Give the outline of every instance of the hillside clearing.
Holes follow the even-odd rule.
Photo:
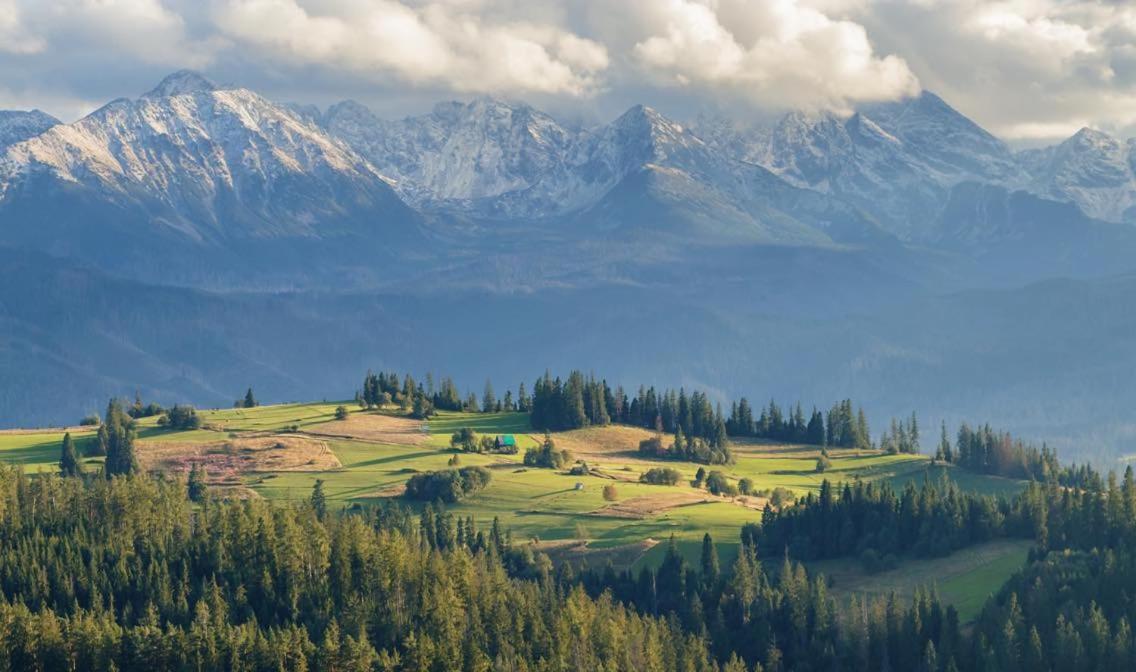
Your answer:
[[[341,463],[325,442],[301,436],[278,435],[265,437],[243,437],[221,442],[197,443],[172,441],[156,442],[139,441],[137,447],[137,456],[141,467],[146,471],[185,474],[195,465],[204,466],[208,481],[230,483],[244,475],[258,473],[297,472],[318,472],[341,468]]]
[[[423,422],[405,417],[376,413],[365,413],[357,412],[349,414],[347,418],[308,426],[305,431],[310,434],[338,438],[348,438],[387,444],[408,445],[424,445],[430,441],[430,434],[423,431]]]
[[[637,519],[648,518],[668,510],[680,507],[706,503],[719,500],[705,492],[692,490],[687,492],[681,491],[669,491],[665,493],[651,496],[642,496],[612,503],[590,513],[589,515],[620,518]]]
[[[998,590],[1012,574],[1025,564],[1031,543],[1027,541],[1002,539],[959,550],[946,557],[923,559],[916,558],[906,559],[895,569],[874,574],[866,573],[856,559],[827,560],[807,564],[810,572],[822,573],[831,580],[831,593],[843,600],[857,594],[884,598],[894,591],[902,602],[910,601],[918,587],[935,587],[944,603],[953,605],[959,613],[960,621],[964,623],[973,620],[978,614],[987,597]]]

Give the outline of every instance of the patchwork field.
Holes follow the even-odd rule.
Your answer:
[[[638,442],[653,435],[645,429],[619,426],[583,429],[553,434],[554,443],[588,465],[591,473],[576,477],[565,472],[523,466],[524,449],[539,445],[544,435],[533,431],[525,414],[442,413],[424,423],[390,413],[361,412],[355,407],[345,420],[335,420],[336,402],[201,411],[202,429],[172,432],[158,427],[155,417],[139,421],[138,456],[144,469],[175,474],[186,473],[195,462],[206,467],[207,481],[221,493],[289,500],[308,498],[316,480],[321,479],[330,502],[338,507],[399,497],[408,478],[418,472],[445,469],[456,454],[460,466],[480,465],[493,470],[490,486],[450,508],[455,514],[472,516],[486,525],[496,516],[516,540],[535,544],[553,557],[600,566],[607,562],[632,568],[661,561],[666,545],[657,543],[674,535],[682,553],[696,563],[703,533],[709,532],[717,541],[722,562],[728,565],[736,554],[739,529],[745,522],[758,521],[769,491],[782,487],[799,497],[818,489],[822,481],[887,480],[900,487],[907,482],[941,478],[946,471],[966,488],[989,493],[1013,491],[1021,487],[1017,482],[962,473],[948,467],[932,467],[924,456],[832,450],[830,469],[823,474],[815,473],[817,447],[747,441],[734,444],[736,464],[717,467],[734,483],[748,477],[761,495],[733,498],[716,496],[690,485],[700,464],[643,459],[638,453]],[[898,591],[922,577],[935,577],[944,596],[958,601],[959,608],[975,609],[988,592],[967,574],[986,571],[999,581],[1023,559],[1007,551],[986,563],[954,559],[956,571],[934,565],[930,574],[913,562],[894,572],[859,578],[851,565],[826,569],[836,580],[834,590],[874,591],[893,584]],[[0,431],[0,460],[20,464],[30,472],[55,470],[64,430]],[[487,435],[514,434],[520,451],[516,455],[457,453],[450,448],[450,434],[465,426]],[[638,475],[655,466],[681,471],[684,480],[675,486],[641,484]],[[82,451],[94,441],[94,429],[70,428]],[[605,484],[616,488],[615,502],[603,498]],[[86,458],[94,467],[100,458]]]

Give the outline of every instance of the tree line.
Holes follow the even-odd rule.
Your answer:
[[[802,561],[852,556],[861,558],[867,569],[880,569],[895,565],[900,557],[939,557],[968,546],[1002,537],[1034,538],[1036,532],[1030,522],[1036,516],[1024,498],[1010,500],[963,491],[952,481],[945,477],[937,483],[928,479],[918,486],[909,482],[898,492],[885,481],[881,483],[858,481],[837,486],[824,479],[817,495],[809,493],[799,506],[776,509],[767,505],[763,512],[760,525],[749,523],[742,528],[742,536],[758,548],[775,555],[786,552]]]

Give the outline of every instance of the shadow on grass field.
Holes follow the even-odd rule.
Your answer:
[[[962,623],[972,621],[980,612],[987,598],[998,590],[1013,573],[1024,566],[1031,545],[1030,541],[1002,539],[962,549],[946,557],[925,559],[905,558],[896,569],[872,574],[865,572],[857,559],[853,558],[806,563],[811,572],[821,573],[830,579],[832,594],[840,600],[845,600],[855,594],[884,597],[893,592],[904,602],[909,601],[918,587],[935,588],[943,602],[955,607]]]

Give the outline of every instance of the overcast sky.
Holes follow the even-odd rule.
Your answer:
[[[930,89],[999,136],[1019,144],[1061,139],[1087,125],[1129,137],[1136,133],[1136,3],[1104,0],[1022,0],[1002,2],[955,0],[0,0],[0,109],[40,108],[69,122],[113,98],[138,96],[172,70],[193,68],[218,81],[246,86],[276,99],[323,105],[354,97],[389,117],[426,111],[434,101],[488,94],[527,101],[564,116],[603,121],[640,101],[682,118],[706,109],[722,108],[741,116],[793,108],[852,109],[858,102],[888,100]]]

